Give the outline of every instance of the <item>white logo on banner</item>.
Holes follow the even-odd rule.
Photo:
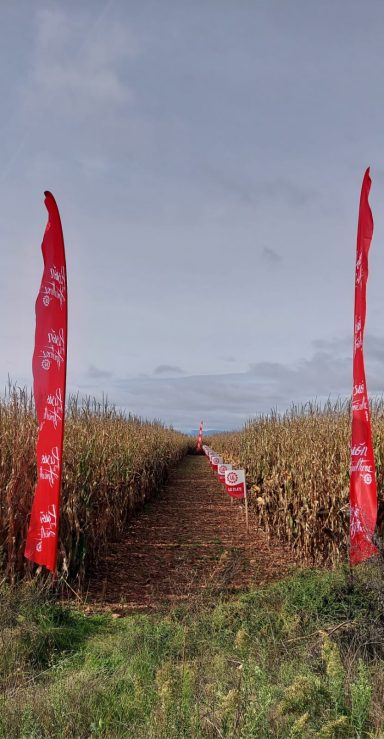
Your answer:
[[[232,486],[237,485],[245,484],[245,470],[232,470],[225,472],[225,483]]]
[[[57,429],[58,424],[62,421],[63,415],[63,406],[61,389],[57,388],[54,394],[48,394],[46,404],[44,411],[43,420],[48,421],[52,423],[54,428]]]
[[[362,261],[363,255],[361,251],[357,258],[356,265],[356,280],[355,282],[356,286],[360,286],[362,282],[363,273],[362,266]]]
[[[356,317],[354,335],[355,335],[354,342],[354,348],[355,352],[359,349],[361,349],[363,345],[363,337],[362,322],[361,317]]]
[[[350,511],[350,531],[353,538],[356,534],[361,533],[365,533],[361,518],[360,510],[358,506],[353,506]]]
[[[238,480],[238,476],[236,472],[231,472],[227,475],[227,479],[230,484],[236,484]]]
[[[46,283],[42,286],[43,294],[42,302],[45,307],[49,307],[51,300],[56,299],[59,303],[61,309],[66,301],[65,272],[64,267],[61,267],[60,271],[54,266],[50,268],[50,275],[51,281]]]
[[[42,549],[42,540],[56,536],[57,528],[57,519],[56,508],[54,504],[49,506],[48,511],[40,511],[40,521],[41,525],[40,534],[41,538],[38,542],[36,546],[36,550],[41,553]]]
[[[59,474],[60,464],[59,450],[57,446],[52,448],[51,453],[42,453],[40,463],[39,478],[42,480],[47,480],[50,486],[53,487],[55,482],[58,478]]]
[[[51,366],[51,362],[56,362],[57,367],[59,370],[64,360],[65,341],[64,334],[64,329],[60,329],[57,333],[53,328],[48,333],[48,344],[42,351],[41,358],[42,360],[41,365],[44,370],[48,370]]]

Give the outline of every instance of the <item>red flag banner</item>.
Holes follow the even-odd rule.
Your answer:
[[[25,550],[25,557],[55,572],[56,566],[58,538],[59,504],[62,465],[66,380],[67,338],[67,281],[64,242],[59,211],[53,195],[49,192],[45,192],[45,202],[48,212],[48,220],[42,244],[44,267],[42,279],[36,302],[36,319],[35,346],[33,358],[34,396],[39,427],[36,451],[38,476]]]
[[[226,470],[225,473],[225,480],[226,490],[228,494],[232,497],[241,499],[246,497],[246,489],[245,470]]]
[[[203,421],[201,421],[200,424],[198,436],[197,447],[197,451],[200,451],[202,447],[203,429]]]
[[[368,277],[368,256],[373,234],[373,219],[368,199],[371,185],[369,167],[364,176],[361,192],[358,224],[355,284],[354,337],[353,374],[351,460],[350,469],[350,564],[355,565],[378,553],[371,540],[375,529],[377,514],[377,494],[374,457],[370,419],[370,414],[365,373],[363,346],[366,311],[366,285]]]

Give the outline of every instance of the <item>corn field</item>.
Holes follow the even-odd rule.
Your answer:
[[[127,417],[107,404],[89,400],[80,404],[76,398],[70,398],[68,404],[64,448],[58,566],[58,571],[81,584],[90,564],[94,565],[106,550],[108,542],[119,539],[133,511],[159,489],[166,479],[169,469],[179,461],[188,450],[190,441],[181,433],[165,428],[159,422],[147,422],[132,416]],[[2,572],[12,581],[30,572],[33,566],[25,560],[23,555],[36,478],[35,450],[37,427],[32,399],[25,390],[10,388],[0,400],[0,564]]]
[[[229,463],[246,469],[250,503],[256,511],[259,523],[270,537],[275,536],[288,543],[304,564],[335,564],[346,557],[349,525],[349,476],[351,417],[350,403],[328,403],[324,408],[311,403],[301,407],[293,407],[283,416],[273,415],[248,422],[242,431],[209,437],[209,443]],[[384,404],[382,400],[372,406],[372,425],[377,477],[380,520],[384,477],[383,459],[384,455]]]

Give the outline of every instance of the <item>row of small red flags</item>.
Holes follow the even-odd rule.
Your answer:
[[[203,450],[208,460],[213,471],[217,476],[219,481],[224,484],[227,492],[232,498],[244,499],[246,496],[246,488],[245,469],[233,469],[231,464],[224,463],[222,458],[213,450],[206,445],[203,445]]]

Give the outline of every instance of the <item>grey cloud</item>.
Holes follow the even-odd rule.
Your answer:
[[[211,169],[207,171],[209,179],[223,191],[245,205],[258,206],[266,203],[278,201],[288,206],[301,209],[322,199],[321,193],[311,186],[297,183],[287,178],[279,177],[260,180],[255,180],[251,177],[235,175],[231,176],[218,170]]]
[[[249,373],[263,380],[270,380],[277,381],[286,380],[288,376],[294,375],[294,370],[291,369],[286,365],[276,362],[260,362],[256,363],[252,363],[249,368]]]
[[[77,115],[83,112],[88,114],[92,108],[108,105],[119,106],[132,101],[133,94],[120,72],[121,63],[135,55],[137,49],[127,28],[103,15],[103,11],[96,13],[91,22],[87,12],[68,13],[56,6],[39,10],[36,15],[36,30],[34,58],[27,86],[23,88],[24,102],[28,110],[35,110],[37,99],[43,104],[53,104],[68,113],[72,113],[75,105]],[[103,18],[103,33],[99,32],[98,21]]]
[[[127,410],[148,418],[159,418],[184,430],[197,427],[201,415],[206,425],[228,429],[240,427],[248,418],[268,413],[273,409],[283,413],[292,403],[302,403],[316,399],[321,403],[329,398],[349,397],[352,384],[352,359],[348,337],[314,341],[315,350],[310,358],[291,364],[264,361],[251,364],[247,372],[176,377],[152,377],[118,378],[111,383],[110,398]],[[366,363],[368,388],[371,394],[381,394],[384,390],[384,355],[379,354],[384,341],[378,336],[370,336],[367,340]],[[165,364],[156,369],[170,371]]]
[[[304,359],[291,366],[278,363],[259,362],[250,366],[249,373],[257,377],[269,387],[275,387],[283,397],[295,399],[298,395],[309,400],[314,397],[349,395],[351,391],[352,377],[352,347],[350,338],[345,337],[328,340],[319,340],[312,342],[316,350],[310,359]],[[365,342],[365,360],[368,390],[374,393],[384,393],[384,339],[377,336],[367,335]]]
[[[319,199],[320,195],[314,188],[283,178],[267,181],[258,187],[259,198],[264,198],[270,200],[280,199],[288,205],[298,208],[306,207]]]
[[[269,264],[274,265],[278,264],[282,262],[282,258],[280,254],[279,254],[273,249],[269,247],[264,247],[262,251],[262,258],[265,262]]]
[[[119,404],[145,417],[159,417],[183,429],[197,426],[201,416],[207,426],[228,428],[239,427],[248,417],[261,411],[268,412],[272,406],[276,404],[276,395],[269,397],[263,392],[258,383],[243,374],[238,375],[196,376],[181,378],[142,380],[121,380],[114,388],[114,396]]]
[[[179,375],[184,374],[184,370],[177,366],[164,364],[156,367],[153,374],[158,375],[171,374],[175,374]]]
[[[368,358],[384,365],[384,338],[382,338],[368,334],[366,335],[364,347],[365,354]]]
[[[299,397],[306,400],[319,396],[335,395],[347,393],[350,387],[351,361],[336,357],[327,352],[317,352],[308,360],[303,360],[294,366],[288,366],[281,363],[271,363],[261,362],[250,366],[250,374],[258,378],[266,388],[275,389],[282,396],[296,401]]]
[[[347,358],[351,361],[353,342],[352,330],[350,336],[336,337],[329,339],[313,340],[312,345],[317,352],[328,354],[333,357],[340,356]],[[374,362],[384,363],[384,338],[367,332],[364,339],[364,351],[366,363],[371,364]]]
[[[331,353],[340,353],[340,351],[345,351],[351,353],[352,349],[352,333],[351,338],[343,337],[335,337],[331,339],[317,339],[312,341],[312,345],[315,350],[321,352],[323,351]]]
[[[111,371],[104,370],[97,367],[93,365],[90,365],[87,374],[88,377],[92,379],[109,379],[113,376]]]

